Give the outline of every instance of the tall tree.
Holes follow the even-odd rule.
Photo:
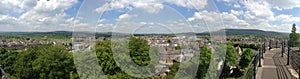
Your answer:
[[[149,51],[150,47],[148,44],[148,41],[140,38],[131,37],[130,40],[129,44],[130,56],[131,56],[133,61],[138,65],[143,66],[148,66],[146,65],[150,64],[151,59],[150,59],[149,55]]]
[[[227,46],[225,61],[225,64],[224,64],[221,76],[221,78],[225,78],[229,77],[231,69],[230,71],[230,68],[232,66],[237,66],[238,64],[239,55],[237,53],[234,47],[230,45]]]
[[[66,51],[64,46],[44,45],[42,46],[37,46],[29,47],[26,51],[22,52],[17,55],[16,63],[14,65],[15,68],[14,69],[16,73],[14,76],[18,77],[16,78],[27,79],[53,79],[66,78],[70,78],[70,74],[76,75],[72,73],[76,72],[72,57],[72,53]]]
[[[251,60],[253,56],[253,54],[252,49],[246,48],[243,52],[242,56],[241,54],[241,59],[239,64],[241,67],[242,68],[246,68],[251,61]]]
[[[9,52],[8,50],[0,47],[0,65],[2,65],[2,67],[5,71],[6,73],[10,75],[14,73],[13,70],[14,70],[12,65],[15,63],[16,57],[18,53],[19,52],[11,51]]]
[[[207,48],[209,47],[203,46],[201,47],[200,60],[200,61],[197,73],[197,76],[195,76],[199,79],[202,79],[206,77],[206,74],[208,70],[212,54],[211,49]]]
[[[289,38],[288,45],[292,47],[296,46],[298,43],[299,42],[297,42],[299,38],[299,34],[296,33],[296,24],[293,24],[291,34],[290,32]]]
[[[96,54],[98,58],[99,64],[101,65],[102,69],[106,75],[114,75],[121,72],[121,70],[117,65],[113,57],[113,54],[111,50],[111,41],[109,40],[103,40],[105,41],[101,41],[97,42],[95,46]]]

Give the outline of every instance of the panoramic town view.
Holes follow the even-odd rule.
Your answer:
[[[300,79],[300,1],[296,0],[0,0],[0,79]]]

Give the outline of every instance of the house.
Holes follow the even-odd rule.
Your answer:
[[[236,50],[236,51],[240,57],[242,54],[242,49],[241,49],[239,44],[235,44],[234,46]]]

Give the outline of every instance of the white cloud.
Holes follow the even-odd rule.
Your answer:
[[[230,10],[230,12],[234,15],[238,16],[239,15],[243,15],[245,13],[242,11]]]
[[[167,3],[174,4],[182,7],[191,8],[201,9],[206,8],[204,7],[208,4],[207,0],[166,0]]]
[[[234,4],[233,7],[236,8],[241,8],[241,6],[237,4]]]
[[[281,15],[276,16],[274,20],[271,21],[273,21],[283,23],[295,23],[300,22],[300,17],[294,17],[291,15],[279,14]]]
[[[278,10],[288,9],[292,9],[298,7],[300,7],[300,1],[298,0],[246,0],[242,1],[232,0],[216,0],[219,1],[224,1],[230,3],[236,3],[251,2],[265,2],[269,5],[270,5],[271,8],[274,8]],[[233,5],[234,7],[238,7],[240,5]]]
[[[195,12],[193,16],[193,17],[188,18],[189,21],[198,20],[203,20],[207,22],[214,22],[217,20],[214,18],[222,16],[218,13],[216,12],[210,12],[206,10],[199,12]]]
[[[252,13],[256,16],[260,18],[273,19],[272,16],[273,18],[274,14],[271,10],[271,6],[267,3],[262,1],[252,2],[253,1],[249,1],[244,3],[246,8]]]
[[[300,1],[298,0],[264,0],[266,1],[272,5],[274,7],[278,7],[276,8],[280,10],[283,9],[291,9],[296,7],[300,7]]]
[[[183,7],[189,8],[204,9],[207,4],[207,0],[113,0],[107,4],[97,8],[95,11],[100,12],[108,11],[112,10],[123,9],[129,9],[129,10],[133,8],[141,9],[145,10],[150,13],[157,13],[162,9],[164,8],[163,3],[175,4],[176,5]]]
[[[135,8],[139,8],[145,10],[147,10],[147,12],[152,13],[157,13],[162,9],[164,8],[163,4],[154,3],[154,4],[149,3],[151,4],[147,3],[137,2],[138,3],[134,3],[133,5]]]
[[[21,8],[26,10],[32,8],[37,5],[37,1],[35,0],[23,0],[20,5]]]
[[[1,0],[0,3],[0,14],[8,14],[16,12],[21,12],[22,11],[20,6],[18,6],[22,3],[18,0]]]
[[[128,14],[123,14],[119,16],[118,21],[122,21],[131,20],[129,19],[139,16],[134,14],[133,15],[129,14]]]
[[[32,0],[4,0],[0,1],[0,27],[3,28],[8,31],[44,31],[65,30],[70,30],[71,22],[71,18],[67,18],[69,15],[64,12],[64,11],[68,9],[78,2],[77,0],[38,0],[40,1]],[[20,14],[20,17],[16,17],[8,14],[16,13]],[[67,26],[69,27],[64,27]]]

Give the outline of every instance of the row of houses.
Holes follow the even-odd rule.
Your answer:
[[[66,45],[70,46],[71,44],[70,42],[66,41],[53,41],[37,40],[24,40],[26,41],[22,40],[0,40],[0,47],[7,48],[25,48],[29,46],[38,45],[52,44],[57,45]]]

